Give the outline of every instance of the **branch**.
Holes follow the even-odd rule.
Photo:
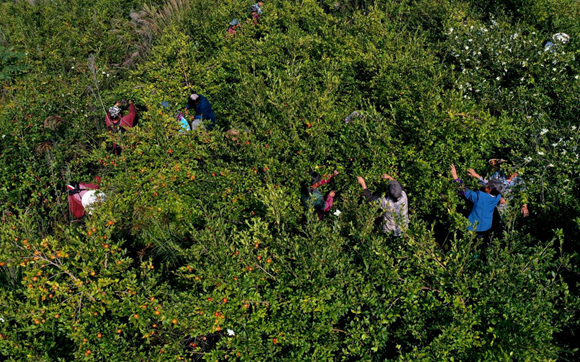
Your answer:
[[[264,269],[258,264],[256,263],[255,265],[264,272],[275,280],[276,280],[276,277],[271,274]]]

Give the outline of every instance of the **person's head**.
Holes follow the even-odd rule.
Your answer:
[[[485,186],[484,190],[485,192],[494,196],[500,195],[501,185],[497,180],[490,180]]]
[[[313,172],[310,174],[311,178],[311,184],[309,185],[313,185],[319,182],[321,178],[320,174],[316,172]]]
[[[392,199],[397,200],[399,200],[402,195],[402,191],[403,191],[402,187],[398,181],[392,180],[389,184],[389,195]]]
[[[257,4],[255,4],[251,6],[251,13],[254,14],[258,12],[259,10],[259,5]]]
[[[258,3],[257,3],[259,6],[260,7],[264,6],[263,5],[263,1],[258,1]]]
[[[191,94],[188,99],[187,105],[189,109],[191,109],[195,107],[200,101],[201,100],[198,94]]]
[[[230,27],[235,28],[239,25],[239,23],[238,19],[233,19],[229,24]]]
[[[112,119],[118,119],[120,115],[121,111],[119,107],[118,106],[114,106],[109,109],[109,114]]]
[[[498,158],[493,158],[492,160],[491,158],[488,162],[493,169],[497,170],[500,168],[501,164],[507,163],[507,160]]]

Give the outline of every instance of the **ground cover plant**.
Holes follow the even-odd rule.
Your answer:
[[[468,1],[268,1],[257,24],[250,21],[250,2],[232,0],[221,3],[193,0],[159,2],[103,0],[33,1],[0,2],[0,360],[245,360],[576,360],[578,356],[580,213],[578,202],[578,108],[580,85],[578,63],[579,3],[559,0],[472,2]],[[489,176],[488,158],[507,158],[525,180],[525,191],[513,195],[502,234],[485,246],[466,230],[465,206],[449,173],[449,164],[456,164],[467,187],[478,188],[477,181],[464,174],[469,167]],[[409,197],[410,228],[400,239],[383,233],[375,224],[379,206],[365,202],[355,176],[364,176],[371,190],[384,189],[384,172],[402,182]],[[301,204],[300,183],[309,181],[311,172],[328,175],[337,169],[338,174],[322,191],[337,190],[334,206],[322,222]],[[217,127],[210,131],[181,132],[176,116],[193,91],[208,97],[217,116]],[[107,198],[92,214],[76,221],[68,209],[66,185],[72,181],[91,182],[96,175]],[[122,99],[134,101],[138,109],[138,124],[118,137],[105,131],[105,110]],[[546,49],[543,45],[557,32],[569,33],[571,41]],[[233,36],[226,36],[228,24],[235,17],[242,25]],[[527,219],[518,212],[522,202],[530,205]],[[113,141],[123,149],[120,155],[112,152]]]

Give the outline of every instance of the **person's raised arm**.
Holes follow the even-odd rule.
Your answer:
[[[129,100],[129,114],[125,116],[122,120],[121,125],[125,127],[133,127],[136,116],[136,109],[132,100]]]
[[[469,168],[467,174],[470,176],[481,180],[482,178],[483,177],[479,175],[473,168]]]
[[[323,179],[311,186],[313,189],[328,183],[331,179],[337,175],[338,175],[338,171],[336,170],[328,177]]]
[[[383,179],[391,181],[394,181],[394,178],[389,175],[386,172],[382,177]]]
[[[335,191],[331,191],[327,197],[325,201],[325,206],[323,210],[324,212],[328,212],[330,209],[332,207],[335,195]]]
[[[451,175],[455,182],[457,182],[460,189],[460,194],[464,196],[466,196],[466,193],[471,191],[464,187],[463,188],[463,183],[461,179],[458,177],[456,168],[455,168],[454,164],[451,164],[450,167],[450,171]]]
[[[357,181],[362,188],[363,190],[367,189],[366,183],[363,177],[359,176],[357,176]]]
[[[451,175],[454,180],[458,180],[458,176],[457,173],[456,168],[453,163],[452,165],[451,163],[450,168]]]
[[[366,183],[363,177],[359,176],[357,176],[357,180],[359,184],[362,188],[365,196],[369,202],[372,201],[378,200],[380,197],[372,194],[368,189],[366,185]]]

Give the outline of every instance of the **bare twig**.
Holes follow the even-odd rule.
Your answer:
[[[275,280],[276,280],[276,277],[271,274],[264,269],[258,264],[256,263],[255,265],[264,272]]]

